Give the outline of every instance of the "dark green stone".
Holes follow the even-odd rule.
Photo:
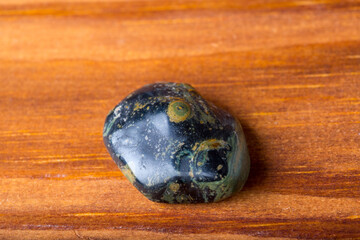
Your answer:
[[[250,161],[244,135],[240,123],[228,113],[203,99],[194,88],[187,84],[173,83],[156,83],[145,86],[129,95],[114,108],[106,118],[103,135],[105,144],[112,157],[129,181],[144,195],[149,199],[156,202],[175,203],[199,203],[216,202],[226,198],[242,188],[247,179],[250,166]]]

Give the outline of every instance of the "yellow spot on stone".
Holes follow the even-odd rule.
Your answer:
[[[199,143],[198,142],[193,146],[192,150],[195,151]]]
[[[174,101],[169,104],[167,111],[167,115],[168,115],[171,122],[179,123],[180,122],[184,121],[190,116],[191,112],[191,108],[189,104],[182,100],[177,100],[179,101]]]
[[[216,139],[208,139],[210,140],[206,140],[201,143],[197,150],[198,151],[208,150],[219,149],[227,146],[227,143],[225,141]]]
[[[203,165],[205,163],[201,162],[197,162],[197,166],[199,166],[199,167]]]
[[[204,124],[204,121],[200,120],[200,124]]]
[[[121,170],[124,175],[132,184],[134,183],[136,179],[134,175],[130,169],[129,169],[127,165],[125,165],[125,166],[121,168]]]
[[[133,111],[136,111],[144,108],[147,104],[148,103],[142,104],[141,104],[137,102],[136,101]]]
[[[180,186],[178,183],[171,183],[169,187],[171,191],[175,193],[179,190]]]
[[[132,110],[137,111],[139,108],[140,110],[140,104],[137,102],[136,101],[134,109]]]
[[[222,169],[223,167],[223,165],[219,164],[221,165],[218,165],[217,169],[218,171]]]

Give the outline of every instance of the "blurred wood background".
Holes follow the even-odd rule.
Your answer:
[[[120,0],[0,0],[0,239],[216,239],[305,238],[309,239],[360,238],[360,1],[312,0],[198,0],[171,1],[167,0],[140,1]],[[245,130],[252,163],[250,177],[244,189],[232,198],[216,204],[182,205],[168,205],[152,203],[146,199],[126,180],[108,154],[102,142],[102,128],[107,113],[126,95],[145,84],[158,81],[189,82],[207,99],[228,110],[239,118]]]

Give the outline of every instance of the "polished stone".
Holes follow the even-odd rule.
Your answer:
[[[105,144],[113,159],[130,182],[144,195],[149,199],[156,202],[175,203],[193,203],[216,202],[226,198],[242,188],[248,176],[250,166],[250,162],[245,139],[241,126],[237,120],[227,112],[204,100],[194,88],[187,84],[177,83],[156,83],[145,86],[130,94],[113,109],[106,118],[103,135]]]

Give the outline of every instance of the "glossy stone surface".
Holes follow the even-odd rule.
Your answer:
[[[175,203],[193,203],[216,202],[228,197],[242,188],[248,176],[250,164],[245,138],[239,122],[227,112],[206,101],[189,84],[169,83],[156,83],[145,86],[129,95],[114,108],[106,118],[103,135],[105,144],[112,157],[129,181],[142,193],[149,199],[156,202]]]

